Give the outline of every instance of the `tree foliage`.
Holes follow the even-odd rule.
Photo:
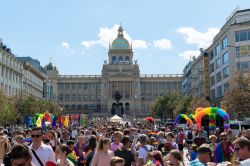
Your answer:
[[[190,107],[190,112],[188,113],[194,113],[197,108],[200,107],[207,108],[205,107],[210,107],[210,102],[204,97],[198,97],[200,98],[196,97],[192,97],[191,102],[190,100],[190,105],[189,109]]]
[[[43,113],[47,111],[55,115],[59,115],[63,113],[62,111],[63,111],[61,107],[57,104],[49,101],[33,98],[35,97],[26,96],[22,94],[18,96],[11,97],[7,97],[1,90],[0,93],[0,124],[14,124],[21,121],[24,122],[25,116],[28,115],[31,117],[35,116],[35,114],[39,113]]]
[[[177,104],[178,106],[178,101],[181,97],[181,95],[177,93],[173,92],[171,92],[163,96],[158,97],[154,102],[152,105],[152,111],[151,113],[155,116],[157,116],[161,118],[162,119],[171,118],[171,120],[174,116],[174,109],[175,111]]]
[[[248,117],[250,116],[250,78],[249,74],[235,73],[233,76],[232,80],[230,83],[230,89],[224,96],[224,102],[223,104],[226,109],[230,112],[233,113],[237,113],[239,116],[239,118]]]
[[[152,116],[160,117],[161,119],[170,118],[174,118],[179,114],[187,114],[194,113],[195,109],[199,107],[208,107],[211,105],[210,104],[204,97],[196,98],[198,97],[188,96],[183,96],[177,93],[169,93],[164,96],[161,96],[157,98],[154,102],[152,106]]]

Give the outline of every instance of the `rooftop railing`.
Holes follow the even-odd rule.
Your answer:
[[[99,75],[59,75],[59,78],[100,78],[103,76]]]
[[[147,77],[145,78],[153,77],[155,78],[160,77],[158,78],[167,77],[183,77],[183,74],[141,74],[140,77]]]

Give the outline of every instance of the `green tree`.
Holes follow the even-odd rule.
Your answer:
[[[151,111],[152,116],[156,116],[161,118],[161,120],[164,119],[169,118],[173,119],[174,117],[174,109],[175,111],[177,104],[178,106],[178,101],[181,97],[180,94],[179,94],[175,92],[171,92],[163,96],[158,97],[154,102],[152,105],[152,113]]]
[[[190,103],[192,100],[192,96],[181,96],[181,98],[180,96],[176,107],[174,111],[174,115],[175,117],[179,114],[187,114],[191,113],[190,104]]]
[[[197,108],[200,107],[207,108],[205,107],[210,107],[210,102],[204,97],[198,97],[200,98],[196,97],[192,97],[191,102],[190,100],[190,105],[189,109],[190,107],[190,112],[187,113],[194,113]]]
[[[240,119],[244,118],[245,117],[249,117],[250,115],[250,78],[249,74],[235,73],[234,74],[230,83],[230,89],[224,96],[224,100],[223,105],[229,112],[230,113],[234,113],[238,114]]]
[[[0,115],[1,113],[0,119],[0,123],[3,124],[12,124],[16,122],[16,119],[18,116],[15,111],[14,102],[13,98],[7,97],[1,90],[0,93]]]

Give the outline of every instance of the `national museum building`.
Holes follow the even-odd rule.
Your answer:
[[[140,74],[139,66],[136,60],[133,62],[133,54],[132,45],[124,38],[123,29],[120,25],[117,37],[111,44],[108,53],[108,62],[104,62],[101,75],[59,75],[59,71],[57,69],[51,62],[45,66],[46,74],[48,75],[50,91],[49,94],[49,99],[56,102],[64,108],[66,113],[83,113],[110,116],[113,114],[117,114],[121,116],[133,117],[146,116],[151,109],[151,104],[156,98],[172,91],[176,91],[181,93],[182,83],[182,75],[174,74]],[[117,95],[121,97],[117,101],[116,97]]]

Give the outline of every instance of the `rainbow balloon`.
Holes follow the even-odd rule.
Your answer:
[[[202,119],[205,115],[208,115],[209,117],[209,126],[211,127],[215,127],[216,125],[216,115],[217,115],[223,118],[224,122],[224,128],[229,128],[230,124],[229,125],[230,121],[230,118],[228,114],[227,115],[226,111],[220,108],[214,107],[208,107],[201,110],[197,111],[196,112],[196,113],[194,117],[197,124],[198,129],[202,128],[201,127],[201,123]]]
[[[183,114],[179,114],[176,118],[174,123],[173,126],[175,126],[178,122],[179,124],[180,119],[183,118],[186,120],[189,125],[193,126],[193,122],[192,121],[187,115]]]

